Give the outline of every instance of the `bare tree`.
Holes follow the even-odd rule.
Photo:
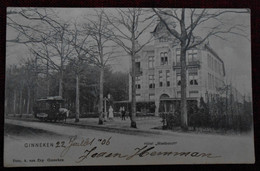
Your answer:
[[[7,17],[7,26],[13,28],[17,33],[16,37],[7,41],[7,42],[20,43],[26,44],[32,53],[38,57],[46,61],[46,65],[49,64],[50,68],[58,71],[60,75],[59,78],[59,96],[62,96],[63,88],[63,74],[65,65],[73,51],[72,45],[70,43],[73,37],[68,33],[69,25],[67,22],[63,21],[59,18],[54,10],[42,8],[22,8],[13,10],[8,8]]]
[[[92,17],[95,19],[88,19],[88,23],[84,27],[88,32],[92,38],[94,43],[93,42],[93,47],[95,51],[92,56],[91,61],[93,63],[97,66],[98,66],[100,70],[99,93],[99,105],[98,109],[99,115],[99,119],[98,124],[103,124],[103,100],[104,93],[103,95],[104,79],[104,70],[109,61],[110,61],[114,58],[113,54],[116,53],[111,50],[113,46],[110,41],[112,34],[111,30],[108,29],[108,23],[103,9],[99,9],[101,10],[95,10],[95,16]]]
[[[26,58],[28,59],[24,59],[21,69],[24,70],[24,75],[25,85],[27,89],[27,100],[26,113],[29,114],[32,105],[31,104],[32,99],[31,96],[36,92],[32,92],[34,91],[36,86],[37,86],[37,76],[36,71],[37,73],[36,67],[35,58]]]
[[[131,69],[130,73],[131,77],[131,104],[131,128],[137,128],[136,123],[136,89],[135,85],[136,81],[136,73],[135,62],[137,53],[141,51],[144,46],[151,42],[152,37],[143,39],[147,40],[140,45],[138,40],[142,40],[144,34],[153,23],[153,21],[149,18],[145,18],[145,13],[143,9],[137,8],[130,8],[126,9],[118,9],[116,14],[105,15],[107,19],[114,29],[113,36],[113,41],[123,48],[126,53],[130,56],[131,62]]]
[[[71,43],[73,40],[73,35],[69,34],[68,30],[69,28],[69,24],[65,23],[61,23],[59,28],[52,30],[50,30],[54,32],[50,32],[51,36],[45,40],[39,43],[32,43],[32,46],[28,46],[33,54],[46,61],[46,66],[47,64],[50,70],[54,70],[59,72],[59,91],[58,95],[62,97],[63,95],[63,80],[65,67],[73,53],[74,53],[74,49]]]
[[[76,106],[76,111],[75,122],[79,122],[80,104],[79,95],[80,97],[80,76],[83,74],[85,63],[89,62],[91,54],[93,54],[93,52],[90,46],[89,45],[89,40],[90,36],[89,33],[84,30],[80,29],[77,23],[75,21],[74,26],[74,27],[71,31],[70,29],[70,34],[73,35],[73,39],[71,43],[75,50],[75,57],[68,60],[73,63],[73,69],[75,73],[76,79],[76,100],[75,98]]]
[[[181,69],[181,125],[184,131],[188,129],[187,107],[186,82],[187,84],[186,77],[187,68],[186,63],[186,51],[193,48],[197,47],[203,43],[209,38],[213,36],[221,39],[226,40],[223,35],[226,34],[233,34],[241,36],[246,36],[243,31],[243,26],[239,24],[230,25],[226,25],[221,18],[224,14],[237,13],[246,13],[250,12],[247,9],[242,11],[232,10],[219,10],[197,9],[186,9],[169,9],[165,10],[159,9],[153,9],[154,13],[158,16],[161,22],[167,29],[171,35],[177,39],[181,49],[180,53]],[[207,28],[207,33],[201,37],[195,35],[197,29],[202,28],[209,22],[214,22],[215,24]]]

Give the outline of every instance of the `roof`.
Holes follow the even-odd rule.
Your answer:
[[[146,45],[148,46],[144,46],[142,50],[143,51],[154,51],[154,45]]]

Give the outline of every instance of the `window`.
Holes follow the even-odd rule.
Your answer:
[[[159,42],[168,42],[168,38],[166,37],[160,37],[159,40]]]
[[[215,70],[214,64],[214,60],[210,54],[208,54],[208,67],[213,70]]]
[[[177,85],[178,86],[182,85],[181,84],[181,75],[179,74],[178,73],[176,77]]]
[[[216,83],[216,79],[212,74],[208,73],[208,86],[211,90],[212,89],[215,87]]]
[[[207,54],[207,60],[208,68],[210,68],[210,56],[211,55]]]
[[[155,82],[154,75],[149,75],[149,88],[151,89],[155,88]]]
[[[155,94],[149,94],[149,98],[150,100],[154,100],[155,98]]]
[[[212,74],[210,74],[210,88],[213,89],[214,85],[214,78]]]
[[[137,76],[136,79],[136,89],[140,89],[141,87],[141,83],[140,76]]]
[[[170,85],[170,70],[166,70],[166,86],[169,87]]]
[[[176,63],[180,63],[180,49],[176,49]]]
[[[140,100],[141,98],[141,94],[136,94],[136,100]]]
[[[154,56],[150,56],[148,57],[149,59],[149,63],[148,64],[149,68],[154,68]]]
[[[195,49],[191,50],[188,50],[188,61],[189,63],[194,62],[198,60],[197,55],[197,50]]]
[[[164,53],[160,53],[161,61],[161,65],[164,65]]]
[[[196,72],[192,73],[189,73],[189,84],[192,85],[198,85],[198,73]]]
[[[214,60],[211,56],[211,69],[214,70]]]
[[[211,88],[215,88],[215,78],[212,74],[212,80],[213,86],[212,84],[213,87]]]
[[[166,52],[162,52],[160,53],[161,61],[161,65],[167,65],[168,63],[168,53]]]
[[[219,85],[219,80],[216,76],[216,87],[218,88],[220,84]]]
[[[141,67],[140,62],[135,62],[135,65],[136,73],[140,73],[141,71]]]
[[[181,96],[181,91],[177,91],[177,97],[180,98]]]
[[[163,85],[163,80],[162,71],[159,71],[159,86],[162,87]]]
[[[211,86],[211,85],[210,82],[211,84],[210,79],[210,74],[208,72],[208,88],[212,87]]]
[[[217,72],[217,62],[218,61],[214,60],[214,71]]]

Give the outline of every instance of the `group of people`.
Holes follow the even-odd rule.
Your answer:
[[[126,120],[126,113],[127,113],[124,106],[122,107],[120,107],[119,111],[121,115],[122,120]],[[113,115],[114,111],[112,107],[113,106],[110,106],[108,112],[108,118],[109,120],[113,120],[114,114]]]

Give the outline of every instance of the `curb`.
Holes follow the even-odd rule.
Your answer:
[[[136,128],[130,128],[130,125],[129,128],[122,128],[110,127],[95,125],[89,125],[81,123],[65,122],[57,122],[52,124],[61,125],[65,125],[69,126],[70,125],[82,128],[89,128],[91,129],[105,131],[110,132],[121,133],[133,135],[138,134],[150,134],[159,135],[163,134],[161,131],[157,130],[144,130]],[[37,121],[37,120],[25,118],[11,118],[9,117],[5,119],[16,120],[18,120],[30,122],[34,122]],[[50,122],[46,122],[47,124],[48,123]],[[44,123],[45,123],[45,122],[41,122]]]

